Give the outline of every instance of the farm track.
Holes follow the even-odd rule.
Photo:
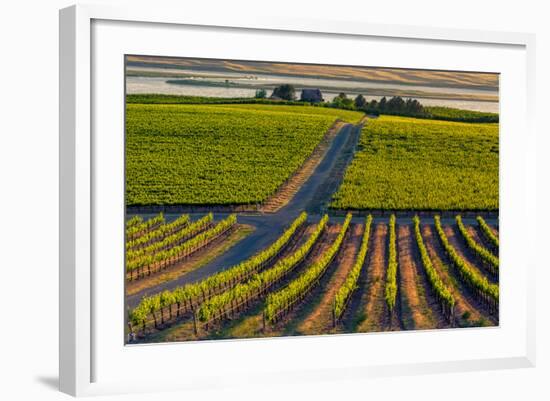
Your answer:
[[[454,247],[457,252],[470,266],[482,276],[486,277],[489,282],[498,284],[498,280],[484,265],[479,257],[470,249],[456,226],[445,225],[443,228],[450,244]]]
[[[263,204],[260,208],[260,212],[267,213],[275,213],[283,207],[290,201],[300,188],[310,177],[321,161],[325,156],[334,137],[339,134],[344,125],[341,121],[337,120],[331,128],[327,132],[310,156],[306,160],[296,173],[291,176],[287,182],[282,185],[280,189]]]
[[[279,325],[272,328],[268,328],[264,333],[262,326],[262,318],[265,301],[256,300],[251,308],[245,312],[238,318],[225,324],[222,330],[209,334],[209,338],[243,338],[271,336],[280,336],[285,334],[282,328],[289,319],[285,319]],[[270,294],[287,286],[293,280],[299,276],[328,249],[336,237],[340,227],[335,225],[330,225],[314,246],[309,256],[292,272],[282,281],[270,290]],[[288,317],[293,316],[300,307],[299,305]]]
[[[203,275],[205,267],[206,268],[213,263],[209,263],[195,270],[179,276],[177,278],[165,283],[161,283],[133,294],[126,297],[126,302],[129,307],[134,307],[141,301],[142,297],[158,293],[165,290],[171,290],[181,285],[197,281],[222,269],[217,270],[209,274]],[[283,257],[287,255],[298,247],[304,239],[304,232],[308,229],[307,222],[305,226],[299,228],[290,240],[289,244],[285,247],[280,256]],[[255,231],[241,241],[235,246],[230,248],[228,251],[214,259],[214,262],[225,257],[229,254],[233,253],[251,240],[254,236]],[[238,262],[226,265],[225,268],[229,268],[235,265],[244,259],[240,258]],[[272,266],[277,261],[274,260],[263,268],[264,270]],[[195,279],[197,273],[199,278]]]
[[[322,186],[320,186],[307,206],[306,211],[313,213],[323,213],[327,208],[333,195],[338,189],[343,179],[345,171],[352,160],[355,153],[361,132],[361,126],[354,126],[349,134],[332,167],[331,173],[327,178]],[[347,212],[342,214],[347,214]]]
[[[474,323],[484,320],[494,325],[498,324],[497,319],[490,314],[474,297],[467,287],[458,276],[456,270],[448,258],[438,239],[434,226],[426,224],[422,226],[422,235],[429,255],[433,265],[442,280],[451,291],[456,301],[455,312],[459,326],[470,326]],[[470,316],[466,319],[465,314]]]
[[[216,325],[213,329],[206,333],[202,332],[197,336],[194,332],[193,324],[190,316],[183,316],[178,322],[174,322],[169,328],[160,330],[147,336],[142,342],[177,341],[197,340],[201,339],[220,338],[228,338],[226,337],[221,337],[219,333],[222,329]],[[309,225],[299,229],[297,240],[292,243],[281,255],[281,259],[294,252],[304,243],[311,233],[315,229],[315,225]],[[258,300],[253,300],[250,307],[245,311],[241,312],[239,317],[235,319],[227,319],[224,323],[224,332],[231,328],[237,323],[245,319],[257,309],[259,304],[264,304]],[[289,277],[275,286],[271,291],[281,287],[289,281]],[[288,276],[293,277],[302,269],[299,266],[295,271]],[[318,252],[315,245],[310,257]],[[259,313],[259,321],[261,327],[261,313]],[[320,241],[321,241],[326,234],[322,234]],[[265,269],[271,267],[275,262]],[[255,334],[250,336],[257,336]]]
[[[335,295],[346,279],[355,261],[361,242],[364,226],[359,224],[352,224],[349,228],[339,253],[333,262],[335,266],[335,270],[324,287],[321,291],[321,299],[315,308],[304,319],[297,329],[297,334],[323,334],[332,331],[333,319],[332,315],[333,311],[333,303]]]
[[[408,227],[415,212],[405,212],[397,216],[398,230],[397,234],[399,266],[398,275],[398,299],[395,312],[391,321],[384,298],[387,263],[388,220],[389,211],[374,218],[366,261],[359,278],[358,285],[336,330],[322,332],[357,332],[380,331],[402,328],[440,328],[449,327],[432,292],[419,257],[411,227],[409,238],[402,241],[401,226]],[[359,125],[345,124],[328,142],[320,158],[304,173],[303,180],[284,195],[290,198],[273,206],[276,212],[263,214],[246,212],[239,213],[238,222],[256,227],[255,231],[226,252],[199,268],[174,279],[127,297],[127,305],[133,307],[140,301],[141,297],[197,281],[241,262],[269,245],[302,210],[307,209],[310,223],[316,222],[336,189],[353,154],[361,130]],[[345,277],[344,271],[349,271],[356,256],[347,269],[337,262],[346,260],[352,242],[348,232],[339,255],[327,270],[320,282],[301,303],[274,328],[264,333],[261,327],[264,301],[254,300],[250,308],[205,334],[195,337],[190,319],[185,319],[148,337],[144,342],[175,341],[201,339],[234,338],[310,334],[320,334],[331,307],[329,293],[333,295]],[[428,230],[432,244],[426,244],[434,265],[457,299],[457,317],[469,310],[471,316],[460,323],[466,327],[482,320],[498,325],[498,317],[491,317],[461,281],[454,267],[450,265],[433,228],[425,225],[423,232]],[[295,278],[329,246],[335,235],[325,233],[314,246],[312,253],[305,261],[270,291],[275,291],[285,286]],[[313,227],[313,223],[296,235],[298,239],[284,251],[280,257],[288,255],[299,247]],[[498,237],[498,211],[495,217],[490,213],[485,220]],[[331,209],[330,232],[344,217]],[[452,227],[453,239],[449,239],[458,252],[463,253],[454,242],[461,242],[460,233]],[[351,228],[364,222],[363,211],[353,216]],[[462,219],[468,227],[475,224],[475,215],[484,213],[479,211]],[[454,214],[443,215],[442,224],[449,225],[454,224]],[[415,310],[410,319],[407,318],[409,304],[417,306],[421,311]],[[228,213],[216,214],[216,219],[224,218]],[[356,255],[359,244],[353,250]]]
[[[354,126],[350,124],[345,124],[331,142],[327,152],[308,179],[301,187],[289,203],[273,214],[239,214],[238,219],[239,223],[253,225],[256,229],[253,233],[227,252],[201,268],[170,281],[156,286],[127,297],[126,302],[128,307],[133,308],[139,303],[143,296],[159,293],[165,290],[171,290],[179,286],[198,281],[208,276],[233,266],[250,257],[273,242],[296,217],[308,206],[320,187],[324,186],[329,179],[339,156],[354,131],[357,136],[361,126]],[[311,215],[309,221],[316,222],[322,217],[318,215]],[[328,203],[331,193],[327,193],[323,202]],[[224,218],[226,213],[216,214],[216,219]],[[178,215],[164,216],[168,219]],[[364,221],[361,217],[358,221]]]
[[[384,223],[380,223],[375,225],[370,242],[369,251],[367,255],[366,268],[367,273],[364,281],[359,284],[365,288],[362,298],[357,307],[356,315],[353,319],[357,326],[355,331],[360,332],[384,331],[388,329],[391,323],[387,309],[384,295],[385,287],[385,281],[387,266],[387,257],[388,225]]]
[[[431,329],[442,326],[441,317],[437,315],[428,302],[426,294],[425,279],[420,272],[423,269],[421,261],[417,251],[412,228],[410,225],[399,225],[397,231],[397,243],[399,270],[399,282],[401,305],[401,315],[404,329],[409,330]]]

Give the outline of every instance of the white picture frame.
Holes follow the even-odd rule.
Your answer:
[[[71,395],[83,395],[203,388],[243,384],[231,376],[231,371],[245,372],[258,383],[267,382],[274,377],[281,381],[338,379],[343,377],[357,379],[384,375],[415,374],[535,366],[535,285],[533,275],[536,263],[528,241],[517,241],[512,229],[521,221],[527,221],[527,229],[533,232],[535,216],[535,133],[533,128],[535,36],[530,34],[371,24],[364,22],[306,20],[272,17],[260,18],[248,12],[237,20],[205,15],[186,15],[184,10],[171,10],[152,8],[116,8],[105,6],[79,5],[60,10],[60,390]],[[521,255],[521,275],[503,278],[502,284],[516,298],[502,304],[503,312],[514,309],[518,321],[502,319],[500,328],[462,331],[458,334],[431,332],[420,333],[363,335],[252,340],[126,347],[118,334],[110,333],[118,339],[107,347],[108,323],[94,294],[100,286],[108,296],[124,296],[115,294],[117,287],[106,282],[108,276],[93,271],[107,254],[98,251],[101,247],[96,240],[102,228],[105,209],[97,194],[103,193],[101,176],[110,164],[114,171],[121,166],[112,160],[117,157],[116,144],[112,154],[104,152],[105,142],[94,137],[94,128],[102,127],[102,106],[93,101],[94,82],[119,78],[122,70],[110,77],[104,76],[101,62],[111,56],[93,58],[102,52],[106,32],[114,47],[125,40],[120,32],[127,31],[139,36],[139,30],[157,28],[149,37],[160,38],[171,29],[192,29],[195,35],[205,35],[205,48],[210,43],[206,37],[210,31],[239,35],[245,40],[247,36],[261,33],[269,41],[271,36],[282,35],[294,40],[293,35],[304,40],[336,39],[342,42],[362,40],[408,41],[438,46],[444,56],[444,46],[454,46],[454,52],[469,47],[484,51],[484,47],[511,50],[507,56],[518,69],[508,74],[501,90],[502,108],[519,106],[517,114],[501,120],[505,133],[513,128],[522,132],[521,137],[504,136],[501,151],[501,218],[502,265],[509,265]],[[373,352],[371,360],[336,360],[333,352],[344,343],[357,347],[367,343],[392,341],[398,351],[410,341],[420,344],[436,344],[440,335],[451,341],[490,344],[511,340],[509,353],[496,348],[464,353],[458,348],[455,358],[442,355],[442,359],[418,360],[415,355],[405,358],[378,358]],[[182,348],[190,360],[205,355],[231,357],[232,353],[239,353],[242,367],[220,363],[219,369],[196,362],[194,369],[187,371],[184,378],[151,376],[149,380],[133,380],[124,376],[124,364],[135,364],[136,360],[151,361],[177,354]],[[249,370],[245,365],[257,355],[276,355],[286,350],[293,355],[311,356],[311,363],[293,363],[293,369],[284,369],[284,359],[272,360],[270,365],[259,363]],[[330,366],[320,365],[312,356],[322,348],[326,350]],[[513,105],[506,102],[512,80],[518,94]],[[112,320],[119,316],[121,328],[123,311],[113,311]],[[113,130],[123,138],[123,131],[114,123]],[[114,204],[115,219],[122,209]],[[118,185],[119,171],[110,185]],[[115,352],[109,352],[109,347],[121,347]],[[108,372],[107,365],[121,374]],[[119,48],[111,55],[117,60]],[[123,110],[123,102],[113,109]],[[111,239],[120,240],[116,231]],[[118,259],[111,254],[115,266]],[[509,330],[513,337],[505,336]],[[167,45],[160,52],[169,50]]]

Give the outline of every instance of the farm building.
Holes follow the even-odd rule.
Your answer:
[[[312,103],[318,103],[323,101],[322,92],[318,89],[303,89],[301,93],[301,97],[300,100]]]

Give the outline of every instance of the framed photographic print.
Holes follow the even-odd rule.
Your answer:
[[[243,383],[243,374],[259,382],[273,380],[291,381],[298,371],[302,381],[345,376],[360,379],[377,375],[530,366],[534,363],[533,260],[529,242],[517,227],[528,227],[534,216],[534,134],[530,127],[533,93],[533,39],[530,35],[283,19],[227,21],[146,10],[75,6],[61,11],[60,152],[61,156],[60,369],[61,390],[76,395],[168,389],[192,389]]]

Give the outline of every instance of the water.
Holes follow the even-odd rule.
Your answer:
[[[338,93],[343,92],[352,98],[361,93],[368,99],[397,95],[404,97],[412,97],[419,100],[425,106],[444,106],[470,110],[499,113],[498,90],[494,90],[474,88],[448,88],[417,85],[405,85],[394,82],[369,82],[363,81],[289,76],[258,74],[253,74],[183,70],[177,71],[181,76],[174,77],[169,74],[174,73],[173,69],[130,67],[131,72],[146,72],[166,75],[164,76],[126,76],[127,94],[165,94],[216,97],[253,97],[257,89],[265,87],[269,96],[272,87],[285,83],[292,84],[298,88],[303,87],[315,87],[320,88],[326,101],[331,101]],[[184,79],[190,83],[180,84],[168,83],[167,80]],[[230,86],[223,86],[228,82]]]

